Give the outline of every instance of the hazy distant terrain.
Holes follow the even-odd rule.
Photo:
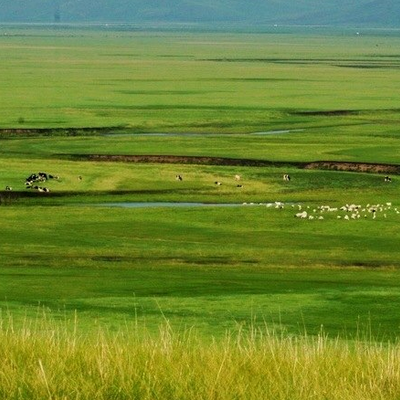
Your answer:
[[[355,0],[351,2],[344,0],[332,0],[322,2],[318,0],[250,0],[148,0],[144,1],[140,0],[16,0],[0,3],[0,22],[129,22],[133,23],[152,22],[215,22],[235,22],[285,24],[342,25],[364,24],[374,26],[400,26],[400,3],[393,0]]]

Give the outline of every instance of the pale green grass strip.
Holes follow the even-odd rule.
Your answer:
[[[101,329],[95,334],[83,336],[78,330],[45,320],[17,329],[10,323],[3,323],[0,333],[0,399],[139,399],[143,400],[164,399],[258,399],[288,399],[292,400],[327,399],[349,400],[360,399],[398,399],[400,395],[400,346],[396,344],[379,344],[361,339],[355,342],[328,339],[324,334],[314,337],[300,336],[292,337],[272,332],[267,329],[229,334],[222,340],[206,342],[198,337],[193,331],[173,332],[166,322],[156,336],[141,332],[134,326],[112,334]]]

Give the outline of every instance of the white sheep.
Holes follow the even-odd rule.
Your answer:
[[[307,218],[307,214],[308,215],[306,211],[303,211],[303,212],[295,214],[295,217],[304,219]]]

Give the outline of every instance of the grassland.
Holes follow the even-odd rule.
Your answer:
[[[96,335],[82,336],[77,324],[71,333],[67,324],[56,323],[45,319],[37,319],[34,325],[25,325],[23,330],[16,332],[10,329],[0,332],[0,353],[2,360],[0,367],[0,393],[3,399],[25,398],[34,399],[50,398],[55,399],[211,399],[301,399],[324,398],[334,400],[351,400],[360,398],[369,400],[382,399],[393,400],[399,397],[399,346],[378,344],[361,337],[352,343],[336,340],[330,340],[322,333],[314,337],[289,337],[268,329],[252,330],[248,335],[241,332],[227,336],[220,342],[212,342],[207,345],[192,332],[175,332],[166,324],[157,335],[139,334],[134,326],[128,326],[117,335],[101,330]]]
[[[2,26],[0,49],[8,63],[2,65],[3,79],[0,88],[3,94],[0,105],[3,111],[0,126],[7,128],[14,127],[128,127],[136,131],[148,131],[247,132],[284,127],[324,126],[372,123],[377,120],[383,125],[395,126],[398,115],[397,105],[400,82],[398,76],[399,59],[397,52],[399,38],[395,36],[361,36],[351,35],[313,36],[308,33],[254,35],[166,33],[67,31],[51,29],[34,32]],[[328,115],[308,115],[303,112],[327,111],[344,110],[348,112],[332,118]]]
[[[396,179],[389,186],[379,174],[356,174],[342,171],[299,170],[296,163],[324,160],[396,164],[398,161],[396,86],[398,84],[397,36],[345,36],[204,34],[30,30],[2,26],[0,46],[8,61],[3,63],[0,177],[3,186],[13,186],[13,193],[2,193],[3,305],[24,315],[26,306],[41,304],[57,313],[76,309],[112,321],[131,316],[132,305],[144,301],[139,307],[145,318],[151,315],[152,324],[162,315],[156,311],[161,298],[167,302],[160,307],[167,314],[180,304],[192,311],[177,312],[177,321],[195,325],[197,323],[214,334],[254,315],[250,304],[274,304],[254,313],[273,322],[282,318],[292,331],[300,325],[317,332],[320,325],[331,326],[335,334],[344,330],[355,332],[360,318],[377,318],[376,331],[394,337],[397,335],[397,312],[382,315],[373,299],[392,299],[397,284],[396,213],[381,221],[363,220],[346,227],[331,217],[322,224],[300,223],[293,219],[294,209],[287,207],[283,210],[257,208],[161,209],[109,209],[92,205],[111,201],[186,201],[208,203],[274,202],[300,203],[313,209],[323,203],[337,207],[347,203],[367,204],[392,202],[395,208],[399,186]],[[92,154],[115,155],[181,155],[263,160],[277,163],[268,167],[151,164],[85,161]],[[48,182],[51,194],[47,196],[25,189],[24,181],[32,172],[43,171],[61,176],[59,180]],[[343,318],[342,305],[328,289],[337,286],[340,299],[357,285],[367,296]],[[192,287],[205,304],[197,317],[198,300],[188,295]],[[280,314],[295,304],[311,304],[308,310],[295,306],[287,319]],[[138,135],[138,132],[177,132],[168,136]],[[293,287],[279,279],[283,270],[292,277]],[[284,171],[293,177],[289,186],[280,179]],[[243,188],[237,188],[232,176],[241,174]],[[284,133],[261,135],[253,133],[285,129]],[[334,309],[329,323],[323,319],[327,309]],[[219,299],[216,318],[213,314],[215,295]],[[184,175],[184,182],[177,183],[174,178],[177,173]],[[277,285],[280,300],[270,299]],[[377,281],[372,289],[365,282]],[[321,296],[313,297],[321,287]],[[216,188],[215,180],[224,184]]]
[[[72,387],[55,391],[66,384],[47,374],[66,365],[50,366],[50,359],[59,360],[65,349],[72,365],[117,365],[125,372],[130,360],[117,359],[116,350],[129,355],[138,346],[138,360],[148,360],[150,348],[161,349],[152,359],[160,361],[166,346],[176,346],[162,335],[180,333],[197,336],[168,354],[165,362],[177,359],[190,348],[195,348],[192,359],[183,360],[194,372],[217,351],[218,355],[209,376],[182,382],[182,388],[166,385],[175,375],[159,375],[170,366],[136,372],[147,377],[140,385],[104,370],[92,371],[98,394],[88,388],[88,398],[179,398],[190,388],[191,398],[232,398],[229,386],[223,390],[207,379],[232,371],[224,377],[230,382],[238,382],[234,363],[256,373],[289,346],[299,359],[270,372],[270,382],[291,376],[283,394],[273,386],[247,381],[253,396],[236,393],[237,398],[260,398],[260,390],[278,398],[324,398],[396,398],[398,374],[389,361],[396,357],[400,315],[398,266],[399,184],[397,175],[388,184],[378,172],[367,173],[303,168],[304,163],[321,160],[399,165],[398,104],[399,76],[398,36],[369,36],[206,34],[31,30],[0,26],[0,49],[7,62],[2,63],[0,133],[0,187],[11,186],[13,191],[0,191],[0,275],[1,343],[8,344],[0,348],[11,366],[24,359],[18,352],[31,355],[25,377],[32,373],[39,384],[36,389],[26,380],[12,386],[13,376],[1,373],[2,398],[80,398]],[[218,157],[272,162],[263,166],[170,164],[96,161],[91,155],[145,155]],[[327,376],[334,372],[317,356],[332,352],[331,365],[343,365],[342,371],[356,371],[372,353],[376,355],[362,375],[334,373],[343,385],[336,394],[317,377],[307,389],[296,381],[310,382],[313,370],[322,369]],[[353,203],[363,205],[382,204],[376,219],[367,210],[359,220],[344,220],[345,212],[321,214],[317,207],[325,204],[336,208]],[[110,202],[174,202],[233,203],[238,206],[130,208],[109,207]],[[24,187],[26,177],[41,170],[60,177],[45,183],[51,193],[41,193]],[[240,346],[225,342],[226,332],[240,332],[246,340],[271,328],[277,336]],[[379,370],[383,362],[388,367],[383,378],[370,384],[368,392],[363,379]],[[47,353],[47,360],[31,351],[42,338],[45,347],[62,353]],[[361,346],[360,331],[368,330],[367,352],[354,352],[354,342]],[[299,207],[316,216],[312,221],[293,218]],[[307,366],[301,376],[286,372],[295,365]],[[284,208],[266,207],[266,202],[285,202]],[[106,349],[101,360],[92,352],[96,348]],[[260,354],[259,365],[248,364],[255,354]],[[169,132],[173,135],[141,135],[145,132]],[[167,330],[154,340],[161,324],[167,325]],[[69,323],[78,317],[80,334]],[[52,323],[37,322],[43,312]],[[110,336],[98,345],[97,333]],[[210,353],[200,343],[215,343]],[[282,173],[289,173],[293,180],[284,183]],[[156,379],[160,386],[149,386],[149,379]],[[125,385],[137,387],[137,393],[129,392]],[[233,176],[241,174],[240,189]],[[175,181],[175,174],[182,174],[183,182]],[[344,367],[349,356],[353,367]],[[259,203],[263,205],[245,206],[241,203]],[[386,348],[378,343],[395,343]],[[342,338],[333,344],[328,338]]]

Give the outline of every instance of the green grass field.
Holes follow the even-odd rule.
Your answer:
[[[272,128],[336,126],[377,123],[381,126],[395,127],[398,119],[399,68],[398,43],[400,39],[394,35],[360,36],[343,34],[314,36],[303,32],[292,34],[217,34],[62,31],[47,29],[32,31],[3,26],[0,38],[0,49],[7,62],[1,66],[3,79],[0,84],[2,116],[0,127],[85,127],[124,126],[136,131],[250,132]],[[338,115],[308,115],[303,112],[329,111],[342,110],[348,112]]]
[[[2,277],[0,289],[3,294],[2,308],[11,312],[36,314],[40,304],[61,317],[76,310],[89,327],[99,320],[114,327],[137,318],[154,327],[165,316],[175,326],[196,326],[206,334],[221,335],[227,328],[254,323],[281,323],[291,332],[318,332],[322,324],[330,334],[356,333],[360,325],[372,325],[375,334],[393,338],[398,335],[399,308],[397,266],[399,262],[396,233],[399,216],[384,220],[339,221],[335,219],[320,221],[294,221],[292,210],[278,210],[261,207],[190,209],[151,209],[139,210],[78,207],[4,207],[3,218],[4,226],[0,235],[2,246]]]
[[[397,107],[398,62],[396,50],[397,37],[344,37],[340,36],[152,33],[32,30],[9,28],[9,34],[0,37],[0,46],[8,61],[2,64],[2,112],[0,127],[14,130],[3,131],[0,150],[0,184],[13,186],[13,195],[3,192],[1,296],[4,307],[22,314],[40,304],[56,313],[80,310],[90,325],[91,317],[114,324],[134,315],[157,324],[163,312],[179,323],[198,325],[213,335],[254,318],[271,321],[281,320],[294,331],[306,328],[317,332],[321,324],[335,332],[356,332],[359,320],[374,320],[374,330],[385,335],[397,337],[398,317],[396,310],[398,215],[393,211],[398,197],[398,182],[384,183],[383,175],[298,169],[294,166],[264,167],[86,162],[73,156],[96,154],[139,154],[232,157],[292,163],[323,160],[398,163]],[[394,203],[388,219],[343,222],[332,216],[322,221],[299,221],[293,217],[297,210],[287,205],[283,211],[264,207],[120,209],[92,206],[111,201],[147,201],[227,203],[275,202],[300,203],[312,209],[322,205]],[[24,187],[25,178],[38,170],[61,176],[47,184],[52,193],[44,196]],[[105,127],[114,137],[87,132],[28,132],[37,128],[56,129],[75,127]],[[202,132],[198,135],[144,136],[134,132]],[[261,135],[251,133],[283,129],[294,132]],[[237,189],[234,174],[241,174],[243,188]],[[286,185],[281,174],[289,172],[293,180]],[[184,175],[184,182],[174,181],[177,173]],[[217,188],[214,181],[224,182]]]
[[[154,334],[166,323],[175,332],[194,330],[205,343],[222,340],[228,332],[249,332],[267,327],[286,337],[324,334],[350,341],[367,331],[372,342],[398,341],[400,325],[399,179],[394,174],[390,183],[384,181],[385,174],[299,168],[301,162],[334,161],[399,165],[399,37],[382,35],[264,34],[159,33],[34,29],[0,26],[0,48],[2,55],[0,90],[0,189],[11,186],[13,191],[0,191],[0,334],[6,342],[10,331],[24,332],[25,323],[34,324],[43,313],[61,326],[77,318],[85,336],[103,330],[118,338],[122,330],[131,325]],[[223,157],[276,162],[267,166],[170,164],[94,161],[85,158],[95,154]],[[233,204],[237,206],[123,208],[106,205],[123,202],[175,202]],[[60,177],[38,185],[49,187],[50,194],[25,188],[25,178],[40,170]],[[38,398],[49,390],[42,365],[37,363],[43,386],[39,391],[1,386],[3,398],[18,398],[18,390]],[[346,204],[360,204],[360,219],[339,208]],[[364,398],[392,398],[383,390],[364,393]],[[105,391],[95,398],[133,398]],[[231,398],[229,393],[207,392],[210,398]],[[294,214],[306,210],[312,219],[295,219]],[[321,212],[321,205],[340,209],[334,212]],[[311,398],[306,391],[291,398]],[[289,173],[292,181],[283,182],[282,174]],[[136,398],[158,398],[144,392]],[[172,135],[140,135],[144,133],[176,133]],[[176,174],[183,175],[183,182],[175,181]],[[171,389],[172,399],[182,397]],[[40,332],[53,331],[47,324]],[[375,204],[376,218],[370,209]]]

